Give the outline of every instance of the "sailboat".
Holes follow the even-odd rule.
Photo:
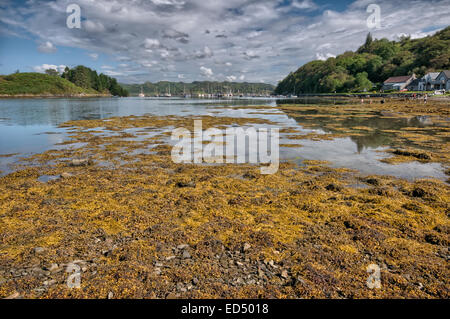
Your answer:
[[[170,89],[170,82],[169,84],[169,89],[168,93],[165,94],[164,97],[172,97]]]
[[[141,98],[145,97],[145,94],[143,92],[143,88],[141,85],[141,93],[139,95],[140,99]]]

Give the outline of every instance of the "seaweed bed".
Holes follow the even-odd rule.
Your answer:
[[[63,124],[71,133],[70,143],[85,143],[83,148],[51,151],[33,156],[15,172],[0,178],[0,297],[37,298],[448,298],[449,188],[446,182],[428,179],[412,182],[385,176],[361,176],[353,170],[328,168],[327,163],[310,161],[301,166],[284,162],[276,175],[261,175],[257,166],[231,164],[219,166],[175,164],[170,159],[171,147],[162,128],[186,126],[194,120],[187,117],[130,116],[105,120],[86,120]],[[205,117],[195,117],[202,119],[205,126],[222,128],[229,125],[271,124],[264,120]],[[367,288],[367,267],[372,264],[380,265],[382,289]],[[65,284],[70,274],[66,270],[71,263],[81,268],[81,289],[71,289]],[[42,176],[58,177],[44,182],[37,180]],[[157,132],[151,138],[139,138],[150,132]],[[446,159],[448,148],[437,157]],[[397,153],[403,157],[415,153]],[[414,111],[426,112],[418,107]]]

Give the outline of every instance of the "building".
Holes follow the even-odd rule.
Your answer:
[[[421,84],[420,80],[422,79],[416,79],[410,83],[407,87],[407,90],[410,91],[420,91],[420,82]]]
[[[436,79],[435,90],[443,90],[450,91],[450,70],[445,70],[445,71],[440,72]]]
[[[437,81],[437,79],[440,73],[438,72],[432,72],[425,75],[425,76],[421,78],[419,82],[418,91],[432,91],[436,89]]]
[[[407,76],[392,77],[386,80],[383,85],[383,89],[384,91],[391,90],[396,90],[401,91],[406,89],[408,85],[410,85],[416,78],[415,74]]]

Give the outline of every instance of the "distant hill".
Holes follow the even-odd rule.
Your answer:
[[[162,82],[153,83],[147,82],[143,84],[121,84],[121,86],[128,90],[131,95],[138,95],[141,91],[141,86],[145,95],[151,95],[169,93],[169,85],[170,87],[170,93],[173,95],[193,94],[204,93],[227,93],[231,91],[235,94],[239,93],[244,94],[271,94],[276,87],[270,84],[254,83],[250,83],[222,82],[198,81],[190,83],[160,81]]]
[[[290,74],[278,84],[275,93],[280,94],[324,93],[341,92],[361,92],[365,90],[371,90],[375,87],[379,88],[384,81],[390,77],[395,76],[409,75],[413,73],[420,77],[429,72],[446,70],[450,69],[450,26],[434,35],[419,39],[412,39],[405,37],[398,41],[390,41],[386,39],[374,40],[369,33],[364,45],[355,52],[348,52],[325,61],[313,61],[302,66],[297,71]]]
[[[0,95],[66,95],[93,94],[99,94],[98,92],[92,89],[87,89],[79,87],[69,81],[58,76],[38,73],[17,73],[5,76],[0,76]]]

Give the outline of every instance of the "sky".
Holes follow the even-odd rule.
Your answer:
[[[166,80],[187,82],[209,80],[214,81],[259,82],[275,84],[307,62],[332,57],[350,50],[356,50],[364,41],[370,31],[375,38],[399,39],[402,35],[409,35],[414,38],[424,37],[450,25],[450,0],[412,0],[406,1],[378,0],[345,0],[339,1],[307,0],[69,0],[42,1],[38,0],[0,0],[0,74],[8,74],[19,70],[23,72],[43,72],[50,67],[61,70],[66,66],[73,67],[81,64],[118,79],[121,83],[140,83]],[[67,19],[72,12],[66,13],[70,4],[79,5],[81,14],[80,28],[68,28]],[[369,5],[375,5],[380,9],[379,20],[372,20],[375,11],[368,11]],[[376,25],[367,21],[380,21]]]

